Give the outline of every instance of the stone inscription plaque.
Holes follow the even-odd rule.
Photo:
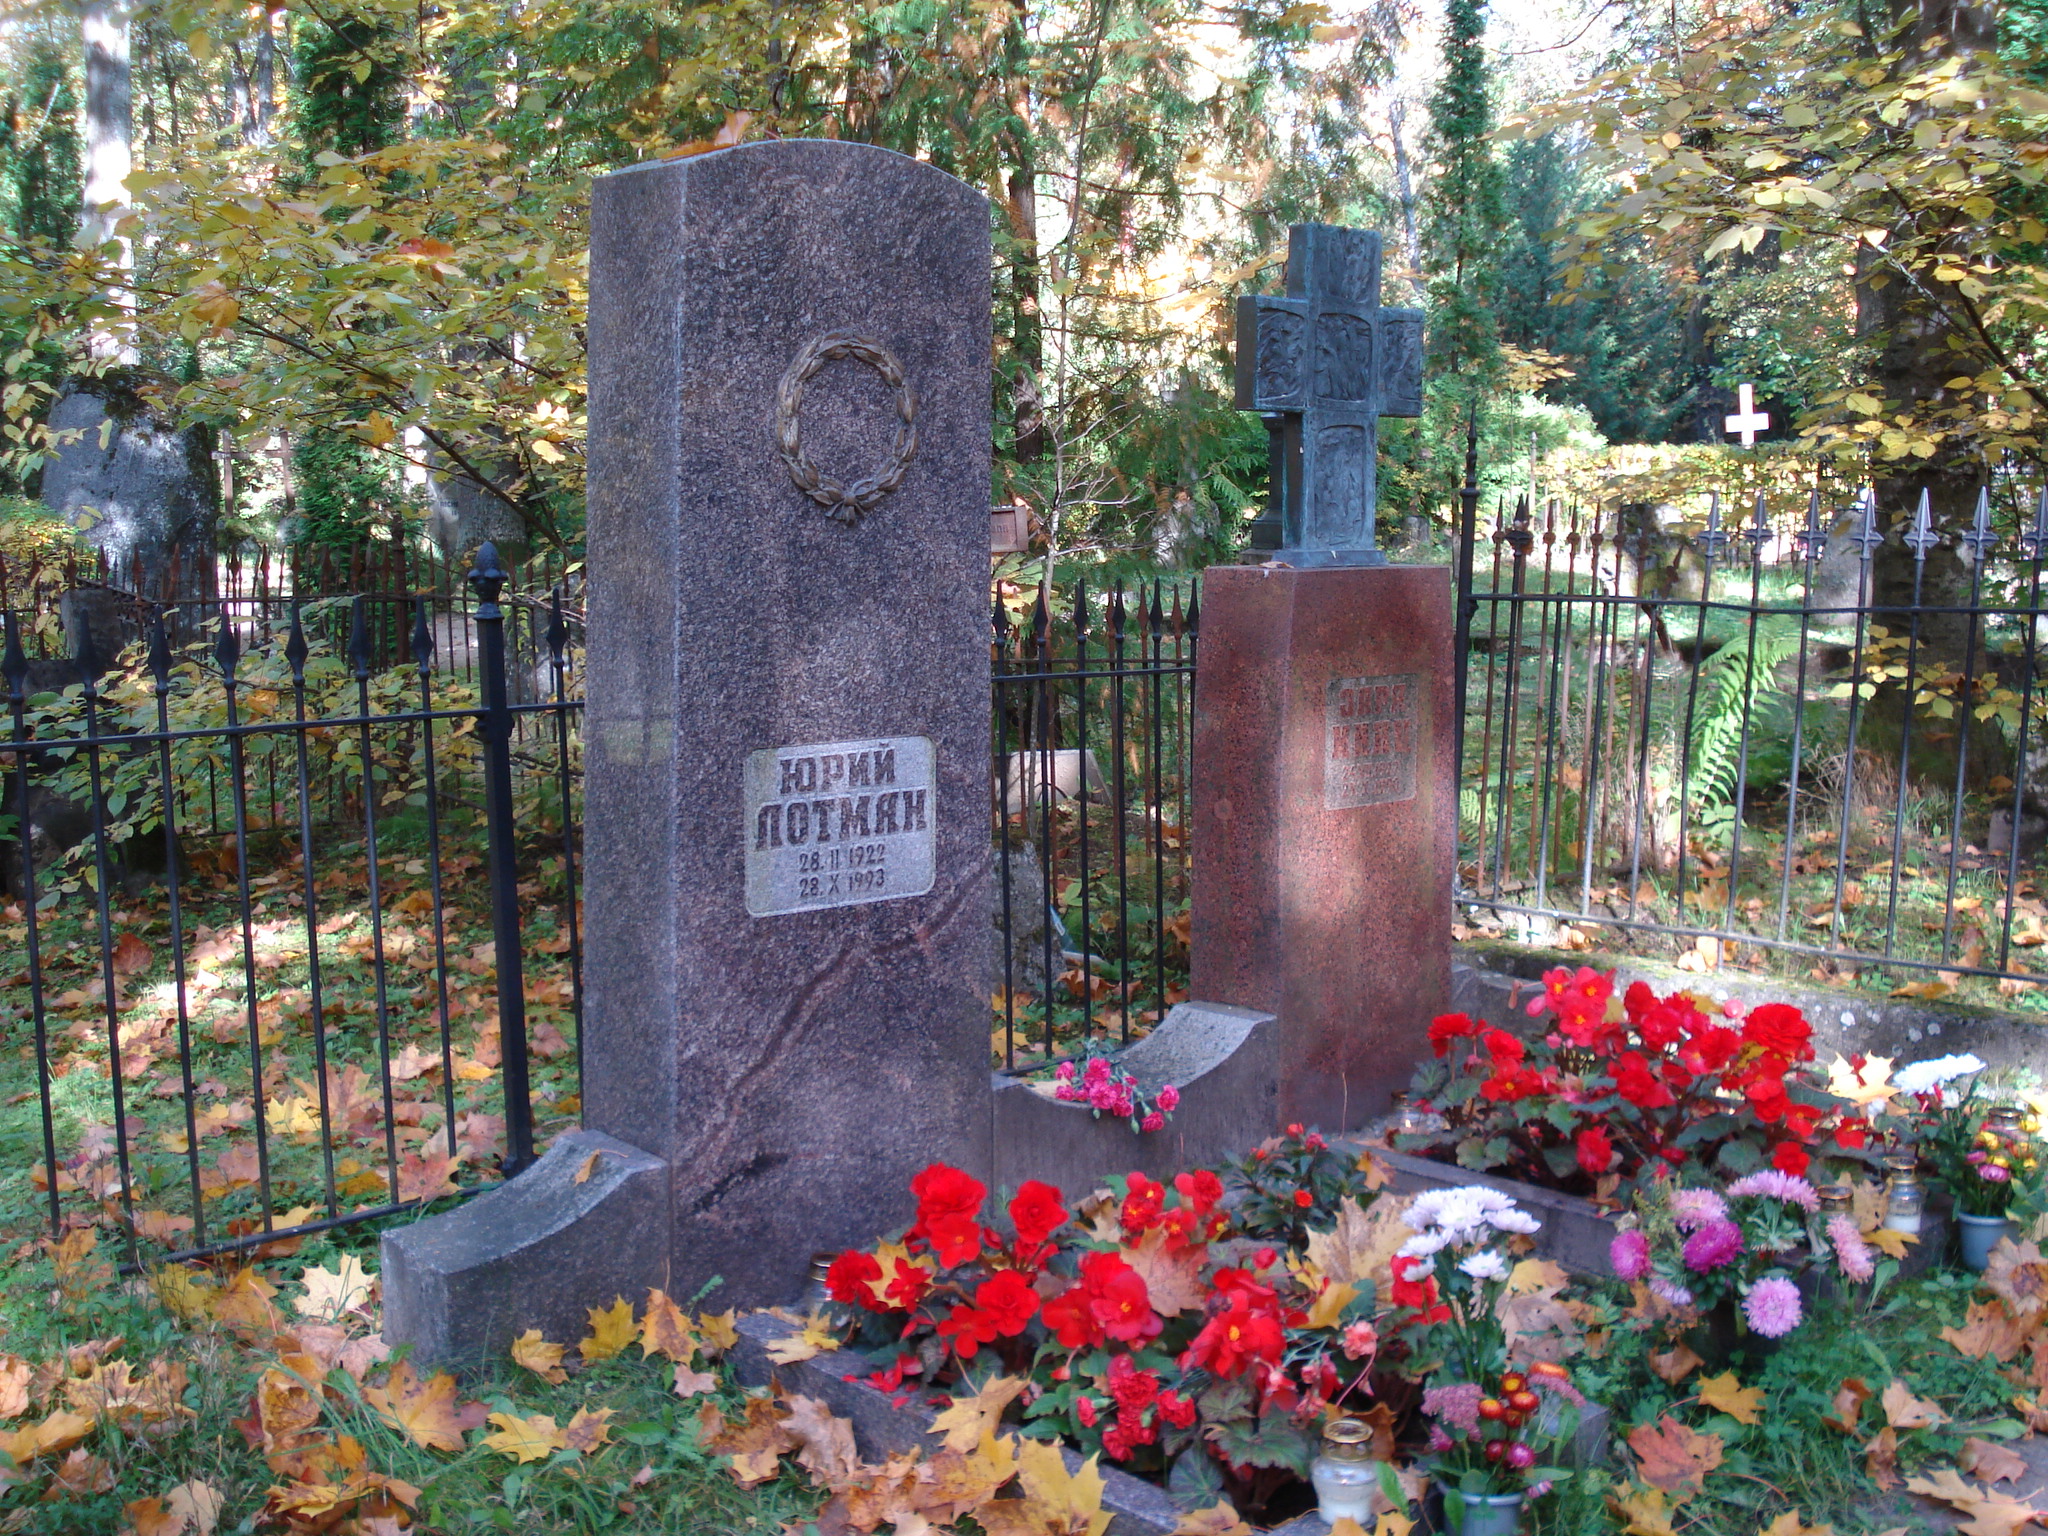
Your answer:
[[[1419,726],[1420,674],[1331,679],[1327,691],[1324,801],[1327,809],[1342,809],[1410,800],[1416,795],[1416,746]]]
[[[745,771],[746,902],[749,914],[756,917],[912,897],[931,891],[935,876],[935,748],[927,737],[874,738],[750,752]]]

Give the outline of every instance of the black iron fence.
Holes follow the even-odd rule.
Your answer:
[[[1461,582],[1466,646],[1460,745],[1460,895],[1467,920],[1489,932],[1572,949],[1617,942],[1703,970],[1725,963],[1774,966],[1930,997],[1950,993],[2004,1005],[2046,1009],[2048,889],[2037,868],[2048,826],[2048,690],[2039,596],[2048,542],[2048,498],[1999,482],[1963,528],[1937,528],[1926,508],[1880,508],[1871,496],[1848,508],[1746,509],[1731,529],[1711,498],[1688,524],[1666,525],[1654,507],[1530,511],[1499,518]]]
[[[1199,608],[1195,587],[1152,583],[1000,592],[992,616],[993,821],[999,944],[992,984],[998,1056],[1007,1069],[1038,1067],[1091,1046],[1126,1043],[1187,995],[1189,767]]]
[[[0,755],[0,1046],[17,1052],[18,1092],[0,1104],[0,1221],[117,1225],[132,1265],[248,1249],[276,1253],[312,1232],[475,1192],[516,1171],[580,1114],[581,614],[562,589],[518,592],[488,549],[460,587],[406,565],[408,588],[319,596],[320,582],[235,588],[203,609],[121,595],[141,638],[119,655],[98,639],[91,605],[70,605],[69,656],[32,655],[20,614],[8,613],[0,671],[9,713]],[[999,592],[991,637],[996,959],[991,972],[992,1061],[1013,1067],[1141,1033],[1186,992],[1188,763],[1197,619],[1193,590],[1156,583]]]
[[[54,1229],[116,1218],[131,1262],[279,1245],[309,1232],[471,1191],[530,1162],[536,1140],[580,1111],[576,827],[580,699],[570,697],[580,646],[561,594],[516,608],[502,600],[506,577],[488,544],[470,574],[473,666],[436,665],[448,615],[430,593],[285,603],[276,615],[218,604],[202,638],[178,644],[162,611],[121,666],[104,664],[87,614],[74,616],[72,682],[37,674],[11,612],[0,662],[12,727],[0,748],[6,783],[0,953],[18,948],[22,963],[0,992],[0,1036],[19,1052],[32,1117],[0,1120],[0,1220],[38,1204]],[[403,628],[407,664],[391,668],[376,637]],[[515,676],[521,649],[539,653],[545,685]]]

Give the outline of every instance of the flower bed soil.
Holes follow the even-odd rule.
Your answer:
[[[739,1343],[729,1356],[738,1379],[746,1386],[773,1385],[781,1394],[813,1398],[852,1423],[856,1443],[864,1459],[877,1462],[919,1447],[934,1452],[939,1444],[927,1434],[937,1412],[917,1395],[887,1394],[857,1378],[848,1381],[841,1356],[832,1351],[792,1364],[777,1364],[768,1357],[769,1346],[801,1329],[786,1318],[763,1312],[743,1316],[738,1323]],[[1105,1536],[1171,1536],[1184,1517],[1159,1485],[1133,1476],[1105,1463],[1098,1468],[1104,1484],[1103,1508],[1113,1516]],[[1271,1536],[1327,1536],[1329,1527],[1313,1512],[1270,1528]],[[1069,1447],[1061,1450],[1069,1471],[1078,1470],[1084,1459]]]

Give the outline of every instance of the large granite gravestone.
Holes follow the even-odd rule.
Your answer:
[[[783,140],[616,172],[595,184],[591,272],[584,1126],[507,1190],[387,1243],[390,1326],[434,1354],[458,1354],[547,1308],[502,1292],[525,1281],[511,1256],[529,1251],[565,1300],[557,1312],[655,1283],[682,1297],[717,1278],[717,1304],[788,1302],[803,1288],[813,1251],[861,1241],[908,1217],[908,1180],[934,1158],[989,1169],[987,528],[990,439],[991,233],[985,198],[932,166],[858,143]],[[615,1187],[601,1198],[561,1175],[594,1151]],[[578,1238],[626,1210],[624,1255]],[[548,1192],[500,1235],[498,1211],[525,1184]]]
[[[990,784],[986,534],[990,439],[990,223],[983,197],[932,167],[856,143],[780,140],[602,177],[593,202],[586,780],[584,1123],[514,1181],[455,1212],[388,1235],[384,1245],[385,1334],[428,1360],[476,1359],[532,1327],[555,1339],[580,1336],[586,1307],[657,1285],[682,1298],[718,1281],[714,1306],[795,1300],[815,1252],[870,1241],[911,1218],[910,1178],[937,1159],[1003,1184],[1038,1176],[1083,1191],[1104,1174],[1220,1156],[1272,1123],[1272,1018],[1258,1011],[1181,1004],[1132,1058],[1132,1071],[1184,1094],[1171,1131],[1135,1147],[1128,1127],[990,1076]]]
[[[1246,297],[1239,308],[1239,405],[1265,415],[1274,449],[1271,560],[1205,572],[1194,742],[1191,990],[1196,997],[1278,1014],[1279,1119],[1353,1128],[1377,1117],[1410,1074],[1430,1017],[1448,1006],[1456,802],[1452,774],[1452,595],[1447,568],[1387,565],[1374,539],[1377,416],[1417,414],[1421,406],[1421,315],[1377,307],[1380,237],[1366,232],[1304,224],[1291,231],[1285,297]]]

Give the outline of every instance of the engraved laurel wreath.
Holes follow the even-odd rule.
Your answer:
[[[776,399],[776,445],[795,485],[830,517],[851,527],[900,486],[917,450],[916,399],[898,359],[881,342],[846,331],[830,331],[815,338],[799,352],[780,382]],[[824,474],[805,452],[801,436],[801,408],[806,385],[828,362],[849,357],[869,365],[894,390],[899,423],[888,458],[875,472],[845,485]]]

